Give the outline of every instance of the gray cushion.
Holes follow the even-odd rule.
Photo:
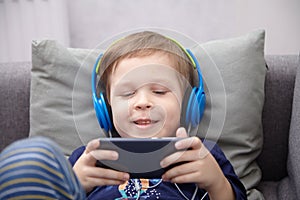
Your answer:
[[[217,41],[212,41],[201,46],[201,49],[197,48],[194,50],[199,57],[200,63],[204,62],[203,68],[204,78],[208,86],[208,90],[212,93],[211,98],[208,102],[204,117],[200,125],[200,135],[209,139],[217,141],[234,167],[237,173],[248,190],[248,199],[262,199],[261,194],[255,188],[259,182],[261,177],[261,172],[256,162],[256,158],[261,153],[263,138],[262,125],[262,112],[264,101],[264,88],[266,69],[264,57],[264,31],[259,30],[243,36],[232,39]],[[221,87],[210,87],[218,82],[224,83],[225,94],[221,92]],[[225,119],[222,119],[222,111],[224,111]],[[215,65],[219,70],[213,71]]]
[[[78,147],[84,145],[91,139],[102,136],[100,128],[96,119],[91,98],[91,87],[90,83],[92,68],[97,56],[99,52],[92,52],[86,49],[76,49],[66,48],[55,41],[46,40],[44,41],[34,41],[32,45],[32,60],[30,104],[30,136],[41,135],[46,136],[54,140],[62,147],[63,151],[66,155],[70,155],[73,150]],[[77,107],[78,104],[84,107]]]

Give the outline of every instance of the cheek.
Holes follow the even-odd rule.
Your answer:
[[[179,126],[181,111],[181,101],[180,103],[177,99],[176,101],[170,101],[166,102],[165,106],[166,116],[167,117],[166,122],[167,124],[169,121],[170,125],[172,123],[178,124]]]
[[[114,118],[114,120],[118,119],[119,118],[123,118],[127,116],[128,116],[129,112],[129,108],[128,101],[124,101],[112,100],[111,103],[112,114]]]
[[[180,124],[181,108],[180,110],[181,103],[175,102],[171,103],[169,103],[167,107],[165,107],[166,116],[163,130],[162,131],[160,134],[161,137],[174,137],[176,134],[176,130],[179,128]]]

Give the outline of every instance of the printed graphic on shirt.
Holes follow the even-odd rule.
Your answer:
[[[155,187],[152,188],[151,186],[157,185],[159,183],[160,179],[150,179],[152,180],[146,179],[130,179],[130,180],[121,185],[119,185],[119,190],[121,197],[120,197],[115,200],[127,200],[136,199],[139,197],[141,200],[155,197],[155,199],[161,199],[159,198],[161,194],[157,191]]]

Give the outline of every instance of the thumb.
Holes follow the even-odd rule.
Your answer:
[[[183,138],[188,137],[188,135],[185,129],[186,128],[181,127],[177,129],[176,133],[176,137]]]
[[[99,139],[95,139],[93,140],[92,140],[87,144],[86,149],[86,153],[88,153],[92,151],[97,149],[99,147],[100,143]]]
[[[80,159],[80,160],[86,164],[91,165],[89,164],[94,164],[96,160],[96,159],[93,152],[99,147],[100,143],[99,139],[93,139],[95,140],[91,140],[87,145],[83,154],[85,156],[81,156]]]

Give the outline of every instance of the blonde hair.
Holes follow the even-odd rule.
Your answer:
[[[100,62],[100,67],[98,72],[100,76],[101,90],[106,90],[106,95],[109,100],[110,77],[118,64],[121,60],[128,58],[139,57],[145,57],[153,54],[158,52],[169,56],[174,68],[192,85],[194,85],[193,80],[193,65],[190,59],[187,55],[177,43],[170,39],[160,34],[154,32],[148,31],[144,31],[129,35],[124,38],[119,40],[112,44],[104,54]]]

